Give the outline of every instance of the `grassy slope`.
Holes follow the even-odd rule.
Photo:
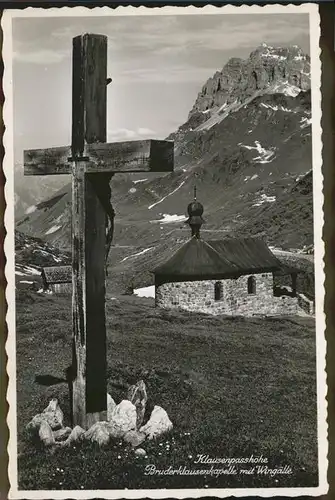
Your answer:
[[[19,462],[19,480],[21,489],[68,489],[190,487],[312,486],[317,484],[315,353],[314,321],[308,318],[271,319],[215,318],[200,314],[192,315],[185,312],[168,312],[155,309],[152,300],[133,297],[121,297],[107,302],[108,348],[108,389],[117,402],[123,398],[128,385],[141,378],[146,382],[150,399],[149,410],[155,403],[165,408],[174,424],[174,432],[155,443],[145,444],[148,459],[135,459],[133,452],[116,441],[103,450],[87,444],[51,454],[37,448],[28,441],[24,428],[32,416],[44,408],[51,397],[57,396],[69,424],[69,406],[67,384],[63,382],[49,387],[38,384],[35,377],[41,382],[41,376],[64,377],[64,370],[70,362],[71,311],[68,297],[41,296],[22,290],[17,296],[17,358]],[[197,453],[220,457],[239,457],[264,454],[271,466],[290,465],[294,475],[279,475],[271,478],[258,475],[242,476],[223,475],[219,478],[195,476],[146,476],[143,469],[148,462],[158,468],[185,465],[192,469],[200,467],[193,463]]]

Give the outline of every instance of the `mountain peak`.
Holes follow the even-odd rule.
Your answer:
[[[274,47],[263,42],[244,60],[236,57],[229,59],[221,71],[217,71],[205,84],[200,92],[190,113],[189,118],[196,113],[207,113],[209,118],[212,112],[216,112],[221,108],[235,103],[240,104],[253,98],[263,93],[285,93],[286,85],[289,89],[289,95],[296,95],[301,91],[307,91],[310,87],[310,59],[299,46],[295,45],[287,47]]]
[[[306,60],[308,57],[298,45],[295,45],[287,47],[274,47],[264,42],[259,46],[250,54],[249,58],[254,59],[258,57],[263,58],[272,58],[279,61],[284,61],[292,59],[301,60]]]

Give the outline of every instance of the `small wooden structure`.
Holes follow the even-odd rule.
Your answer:
[[[41,275],[43,282],[43,291],[49,291],[56,294],[72,294],[72,266],[55,266],[53,267],[44,267],[42,270]]]

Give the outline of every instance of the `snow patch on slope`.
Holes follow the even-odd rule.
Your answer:
[[[286,95],[286,96],[295,97],[301,92],[300,88],[294,85],[288,83],[288,81],[283,81],[285,82],[280,82],[270,88],[272,92],[280,93]]]
[[[181,182],[181,183],[177,188],[157,202],[156,202],[148,207],[149,210],[153,208],[155,206],[161,203],[168,197],[172,195],[177,191],[185,184],[185,180]]]
[[[296,111],[292,110],[289,109],[282,106],[271,105],[263,103],[261,103],[261,106],[265,108],[275,110],[273,111],[278,111],[278,110],[291,113],[296,113]]]
[[[37,208],[36,205],[31,205],[33,206],[28,207],[25,212],[26,215],[30,214],[36,211]]]
[[[300,128],[302,129],[312,124],[312,120],[311,118],[303,117],[300,121]]]
[[[297,60],[306,60],[306,56],[301,54],[299,54],[295,56],[294,59]]]
[[[275,53],[272,53],[271,49],[273,48],[269,46],[268,45],[268,50],[265,52],[261,53],[261,57],[263,58],[267,58],[274,59],[281,61],[285,61],[286,59],[286,57]]]
[[[31,275],[36,275],[40,276],[40,274],[41,274],[39,270],[30,266],[26,266],[21,264],[18,264],[16,265],[15,274],[19,276],[24,276],[28,274]]]
[[[163,214],[163,216],[162,218],[158,220],[153,220],[149,222],[156,223],[169,223],[176,222],[185,221],[185,216],[183,215],[176,215],[178,214],[171,215],[167,214]]]
[[[121,262],[123,262],[131,258],[135,258],[141,255],[146,253],[156,247],[150,247],[148,248],[147,248],[137,253],[124,258]]]
[[[218,109],[217,113],[219,113],[223,111],[228,105],[227,102],[225,103]],[[236,100],[235,103],[237,102]]]
[[[62,259],[58,257],[55,256],[52,252],[44,250],[40,248],[38,248],[33,250],[33,253],[37,253],[42,255],[46,257],[50,257],[56,262],[62,262]]]
[[[249,150],[254,150],[256,151],[260,154],[252,159],[254,160],[252,161],[256,161],[263,164],[265,163],[269,163],[273,161],[275,152],[275,148],[270,149],[266,149],[261,145],[259,141],[255,141],[255,146],[243,145],[245,144],[240,143],[241,146]]]
[[[225,119],[229,114],[231,112],[237,111],[242,105],[240,102],[239,104],[237,98],[235,101],[229,104],[225,103],[218,109],[212,108],[210,117],[207,121],[195,128],[195,131],[208,130]]]
[[[140,297],[156,298],[155,297],[155,286],[151,285],[153,286],[144,287],[137,289],[134,290],[134,294]]]
[[[259,177],[258,174],[255,174],[251,176],[247,176],[244,178],[244,182],[246,182],[250,180],[254,180],[258,178]]]
[[[141,183],[146,181],[149,179],[145,178],[147,179],[143,179],[135,180],[133,182],[134,184]]]
[[[272,203],[276,201],[276,197],[274,196],[267,196],[266,194],[262,193],[257,200],[252,206],[257,207],[262,205],[265,203]]]
[[[52,226],[48,231],[46,231],[45,235],[48,235],[53,233],[57,231],[62,227],[60,226],[54,226],[56,225]]]

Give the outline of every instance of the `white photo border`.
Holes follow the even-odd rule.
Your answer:
[[[321,67],[319,42],[320,36],[320,21],[318,4],[310,4],[292,5],[237,6],[227,5],[220,7],[207,6],[203,7],[142,7],[120,6],[115,9],[104,7],[89,8],[85,7],[37,8],[29,7],[23,10],[5,10],[2,17],[4,74],[3,81],[5,100],[3,114],[5,127],[4,140],[5,155],[3,163],[6,178],[5,191],[6,206],[5,219],[6,236],[4,247],[6,259],[5,275],[7,280],[6,297],[8,307],[6,319],[8,327],[8,338],[6,343],[8,384],[7,397],[9,408],[7,419],[9,434],[8,452],[9,458],[8,473],[10,484],[9,499],[88,499],[95,498],[112,499],[125,498],[129,499],[146,498],[197,498],[208,496],[223,498],[230,496],[240,497],[253,496],[269,497],[278,496],[296,497],[305,495],[316,496],[326,494],[328,490],[327,473],[328,464],[327,413],[326,352],[324,300],[325,295],[324,244],[322,237],[324,218],[323,209],[324,199],[323,195],[321,107]],[[310,488],[256,488],[222,489],[106,490],[18,490],[17,455],[16,374],[15,295],[15,251],[14,228],[14,180],[13,139],[12,22],[12,18],[132,16],[243,14],[281,14],[295,13],[308,14],[310,23],[310,46],[311,68],[313,177],[314,228],[315,270],[315,290],[317,371],[318,453],[319,477],[319,486]]]

